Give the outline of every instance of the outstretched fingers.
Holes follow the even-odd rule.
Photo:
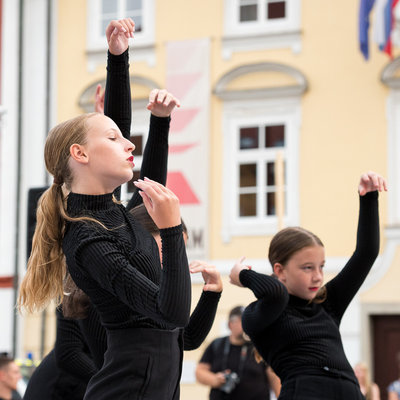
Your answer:
[[[145,206],[149,214],[159,229],[162,229],[179,225],[181,224],[180,214],[179,199],[172,191],[161,184],[152,180],[146,178],[143,180],[134,181],[135,186],[139,188],[142,192],[140,192]]]
[[[151,111],[153,115],[160,117],[166,117],[170,115],[175,107],[180,107],[180,103],[178,99],[171,93],[164,89],[160,90],[161,89],[153,89],[150,93],[149,98],[149,102],[146,108]]]
[[[362,196],[369,192],[374,191],[387,191],[388,189],[386,180],[379,174],[370,170],[369,172],[362,174],[360,179],[359,188],[359,192],[361,196]]]

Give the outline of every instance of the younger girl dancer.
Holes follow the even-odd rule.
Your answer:
[[[325,254],[323,244],[317,236],[303,228],[286,228],[276,234],[272,239],[269,250],[269,258],[275,277],[269,276],[252,271],[250,267],[243,265],[243,258],[233,268],[230,275],[231,282],[235,285],[249,287],[258,299],[247,307],[243,315],[243,328],[253,342],[259,353],[281,379],[282,389],[278,400],[311,400],[330,399],[363,400],[354,372],[345,355],[339,330],[339,326],[345,310],[364,281],[379,252],[378,191],[387,190],[385,179],[372,171],[361,176],[359,187],[360,207],[356,250],[341,272],[323,287],[323,268],[325,261]]]

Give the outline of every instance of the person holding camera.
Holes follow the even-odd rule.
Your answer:
[[[241,400],[245,398],[248,400],[270,400],[270,387],[274,391],[275,395],[279,396],[280,385],[279,378],[273,373],[272,369],[263,362],[257,363],[255,359],[252,343],[245,339],[242,327],[241,319],[244,306],[237,306],[232,309],[229,314],[228,325],[230,331],[230,335],[225,337],[217,338],[207,347],[196,368],[196,377],[198,382],[211,387],[209,400]]]

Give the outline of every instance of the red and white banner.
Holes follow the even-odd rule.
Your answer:
[[[210,47],[208,39],[167,42],[166,88],[180,100],[181,107],[175,110],[172,116],[170,136],[170,149],[168,171],[167,186],[177,194],[181,202],[182,216],[188,228],[189,235],[188,250],[189,259],[200,258],[208,258],[208,184],[209,170],[208,166],[210,158],[209,154],[208,139],[210,127],[209,116],[210,83],[209,70],[209,55]]]

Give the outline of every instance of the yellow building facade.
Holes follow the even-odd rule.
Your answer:
[[[342,331],[345,348],[351,363],[363,360],[376,367],[375,328],[374,316],[400,316],[399,268],[400,178],[397,166],[400,126],[396,113],[400,104],[397,64],[371,46],[371,59],[366,63],[357,47],[358,3],[345,1],[279,0],[254,1],[226,0],[145,0],[139,1],[57,0],[55,9],[56,31],[56,121],[62,121],[92,108],[96,84],[105,80],[106,41],[101,32],[108,18],[131,16],[137,21],[137,34],[130,47],[130,68],[133,100],[133,136],[145,131],[148,118],[145,108],[146,99],[152,87],[176,88],[182,95],[182,108],[175,113],[182,126],[176,127],[171,142],[177,146],[199,142],[199,157],[194,156],[192,164],[183,154],[171,154],[171,167],[185,176],[195,198],[182,205],[184,217],[189,228],[197,213],[203,217],[195,223],[198,242],[189,247],[189,257],[202,257],[219,268],[224,279],[224,290],[215,323],[206,341],[199,350],[186,353],[181,398],[195,400],[206,399],[208,389],[194,382],[194,368],[206,345],[214,338],[227,332],[226,319],[230,308],[239,304],[247,304],[254,299],[250,291],[230,286],[228,274],[236,259],[244,255],[257,271],[270,273],[266,250],[271,237],[281,226],[300,225],[318,234],[325,244],[327,257],[326,275],[328,279],[337,273],[351,255],[355,245],[358,211],[357,183],[362,172],[374,169],[389,178],[389,192],[380,195],[381,237],[381,253],[370,276],[344,318]],[[278,157],[284,163],[284,215],[278,215],[279,207],[275,169]],[[193,280],[193,305],[200,295],[202,284],[199,278]],[[192,111],[196,118],[183,117]],[[54,336],[48,335],[49,346]]]

